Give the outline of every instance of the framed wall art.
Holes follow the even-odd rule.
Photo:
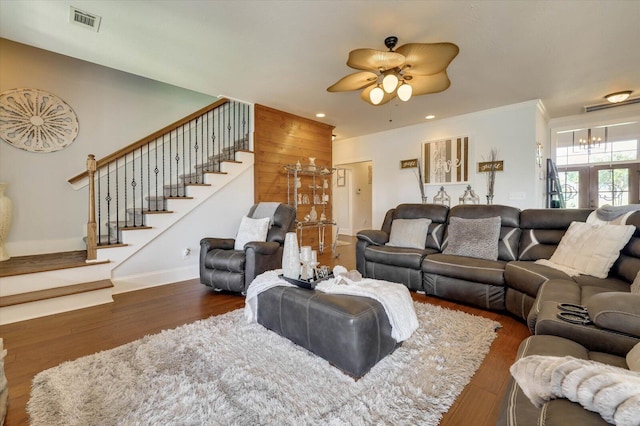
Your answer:
[[[422,153],[424,182],[427,184],[434,184],[453,183],[457,184],[468,183],[469,179],[469,156],[470,142],[468,136],[462,136],[453,138],[424,142]]]

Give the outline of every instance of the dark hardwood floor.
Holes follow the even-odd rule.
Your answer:
[[[29,420],[25,408],[29,397],[31,382],[36,373],[66,361],[118,346],[150,334],[243,307],[244,300],[243,296],[215,292],[202,285],[196,279],[128,293],[115,295],[113,303],[22,322],[0,326],[0,335],[8,352],[4,363],[9,386],[9,406],[5,426],[27,425]],[[505,314],[490,312],[414,293],[413,298],[419,302],[430,303],[489,318],[502,324],[490,352],[472,380],[443,419],[441,425],[495,425],[499,412],[501,400],[509,378],[508,368],[513,362],[519,344],[529,333],[525,324]],[[350,269],[355,269],[355,244],[337,246],[338,259],[327,253],[321,258],[324,264],[337,262]],[[340,238],[349,241],[353,238]]]

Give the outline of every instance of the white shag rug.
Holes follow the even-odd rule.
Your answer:
[[[27,409],[32,425],[362,425],[376,424],[436,425],[470,380],[488,352],[500,324],[484,318],[415,302],[420,328],[393,353],[382,360],[360,380],[355,381],[315,355],[257,324],[246,324],[241,309],[152,335],[119,347],[77,359],[39,373],[34,379]]]

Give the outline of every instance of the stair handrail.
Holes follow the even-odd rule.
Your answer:
[[[69,179],[70,184],[77,185],[87,181],[89,199],[86,243],[87,247],[87,262],[97,261],[98,247],[122,245],[120,230],[135,228],[147,229],[145,215],[171,213],[167,208],[166,200],[174,198],[189,198],[186,190],[188,185],[206,185],[205,176],[209,173],[223,173],[221,168],[222,162],[234,160],[236,152],[250,149],[251,116],[249,104],[222,98],[147,136],[98,160],[90,153],[87,159],[85,171]]]
[[[131,153],[165,134],[169,133],[175,130],[194,119],[229,102],[228,98],[222,98],[217,101],[200,109],[193,113],[151,134],[96,161],[96,168],[98,169],[117,158],[119,158]],[[67,180],[70,184],[74,184],[89,176],[88,169]]]

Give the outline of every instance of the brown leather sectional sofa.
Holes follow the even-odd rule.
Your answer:
[[[388,211],[380,230],[363,230],[357,234],[356,267],[363,276],[402,283],[412,290],[491,310],[504,310],[527,322],[533,336],[523,342],[518,356],[538,354],[590,359],[626,368],[625,354],[640,341],[640,295],[630,293],[630,287],[640,270],[640,211],[626,217],[626,224],[635,226],[636,230],[605,279],[582,275],[572,277],[563,272],[534,262],[539,259],[550,259],[572,221],[584,222],[592,211],[587,209],[530,209],[521,211],[513,207],[494,205],[459,205],[450,209],[445,206],[429,204],[402,204]],[[535,408],[513,381],[505,397],[499,424],[607,424],[599,415],[585,410],[578,404],[565,400],[550,401],[542,408]],[[501,218],[497,260],[480,259],[473,257],[445,254],[448,237],[447,226],[452,218]],[[424,249],[387,246],[393,220],[427,218],[431,220]],[[558,319],[560,302],[587,307],[590,322],[575,324]]]

